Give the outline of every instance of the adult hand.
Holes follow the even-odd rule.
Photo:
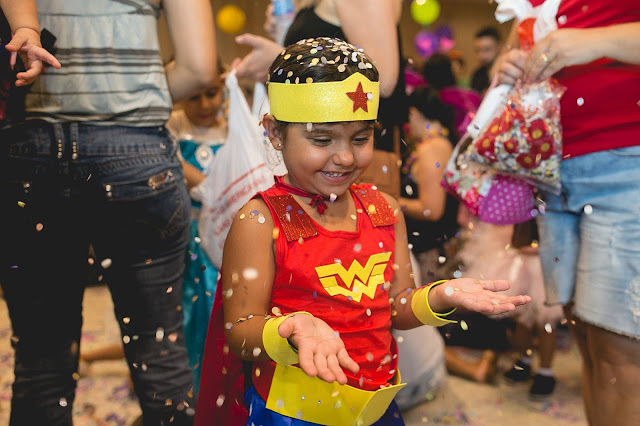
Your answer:
[[[429,306],[436,312],[441,312],[458,307],[487,315],[496,315],[515,310],[517,306],[525,304],[531,301],[531,297],[525,295],[511,296],[497,292],[508,290],[510,286],[509,282],[504,280],[479,280],[471,278],[462,278],[448,281],[429,291]]]
[[[283,47],[272,40],[252,34],[247,33],[236,37],[235,41],[239,44],[251,47],[252,51],[239,61],[234,61],[236,72],[238,78],[246,78],[262,82],[266,81],[269,67],[278,54],[282,51]]]
[[[498,79],[498,83],[501,84],[515,85],[517,81],[523,78],[528,55],[523,49],[511,49],[502,56],[499,60],[499,64],[497,69]]]
[[[18,28],[14,34],[11,40],[6,46],[6,50],[13,53],[11,61],[11,66],[15,66],[15,54],[17,53],[24,63],[26,71],[17,74],[16,86],[24,86],[32,83],[35,79],[43,70],[43,61],[56,68],[60,68],[61,66],[57,59],[51,54],[41,47],[39,34],[35,30],[28,28]]]
[[[595,36],[596,34],[593,29],[561,29],[552,32],[534,45],[524,67],[524,82],[535,82],[544,80],[550,77],[560,70],[568,66],[588,63],[600,58],[598,51],[595,47],[598,41]]]
[[[343,342],[337,334],[327,323],[320,319],[309,315],[302,314],[290,317],[281,324],[278,329],[280,336],[289,339],[298,350],[299,364],[302,370],[308,375],[314,377],[316,376],[329,383],[336,381],[340,384],[347,384],[347,378],[342,368],[346,368],[356,374],[359,370],[359,365],[348,355]]]

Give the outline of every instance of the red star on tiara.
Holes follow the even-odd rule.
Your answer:
[[[359,82],[355,92],[346,92],[347,96],[353,101],[353,112],[356,112],[360,107],[363,111],[368,112],[368,107],[367,103],[368,99],[367,93],[364,92],[361,82]]]

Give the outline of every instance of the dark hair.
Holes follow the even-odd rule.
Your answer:
[[[452,142],[457,139],[454,123],[455,112],[451,106],[444,103],[441,99],[438,91],[431,87],[422,85],[416,88],[408,97],[408,107],[414,107],[429,120],[436,120],[449,131],[449,138]]]
[[[477,31],[475,35],[475,38],[490,37],[495,39],[495,41],[499,43],[501,41],[501,37],[499,33],[496,28],[492,27],[484,27]]]
[[[360,49],[338,38],[319,37],[317,38],[304,39],[286,47],[273,62],[269,68],[268,83],[312,84],[316,82],[325,82],[342,81],[356,73],[361,73],[370,80],[375,82],[379,81],[379,73],[370,57]],[[290,123],[276,120],[281,132],[286,136],[286,129]]]
[[[451,67],[451,60],[447,55],[439,53],[435,53],[428,58],[423,67],[423,76],[425,80],[429,85],[437,90],[440,90],[445,87],[456,85],[456,80]]]
[[[379,81],[379,74],[372,60],[360,49],[342,40],[336,38],[321,37],[312,39],[305,39],[286,47],[278,56],[270,66],[268,82],[286,83],[288,79],[291,84],[306,84],[316,82],[322,82],[341,81],[358,72],[362,74],[372,81]]]

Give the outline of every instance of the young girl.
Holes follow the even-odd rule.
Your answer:
[[[249,414],[246,424],[266,425],[351,424],[403,424],[392,398],[403,385],[397,367],[397,347],[390,328],[407,329],[425,324],[442,325],[451,309],[459,306],[488,314],[503,313],[529,301],[527,296],[508,297],[496,292],[510,287],[507,281],[453,280],[416,289],[413,283],[404,221],[397,202],[368,185],[352,185],[371,161],[379,97],[378,73],[370,58],[361,50],[336,38],[305,39],[284,49],[270,67],[268,88],[271,113],[263,121],[272,145],[281,152],[289,174],[277,178],[274,187],[257,195],[238,212],[226,241],[222,271],[224,325],[228,346],[222,346],[222,357],[230,351],[251,365],[245,401]],[[234,403],[234,396],[223,390],[219,395],[210,394],[218,407]],[[223,366],[222,375],[231,373]],[[202,416],[195,423],[204,424]]]
[[[204,180],[214,159],[215,154],[225,141],[227,136],[227,123],[223,113],[223,102],[224,86],[219,76],[213,85],[201,94],[196,95],[182,103],[182,108],[175,110],[166,126],[179,141],[181,160],[188,188],[192,191]],[[218,279],[218,271],[202,248],[198,231],[198,219],[201,203],[192,197],[192,217],[190,229],[190,238],[187,249],[183,288],[183,303],[185,340],[190,366],[194,375],[194,392],[197,394],[199,384],[202,358],[208,322]]]

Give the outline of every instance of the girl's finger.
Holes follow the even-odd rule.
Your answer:
[[[318,371],[314,362],[313,352],[304,346],[300,346],[298,350],[298,356],[300,368],[309,376],[314,377],[318,375]]]
[[[318,373],[317,376],[321,379],[330,383],[335,381],[336,378],[332,371],[328,368],[327,363],[327,357],[324,353],[320,352],[316,352],[314,356],[314,363]]]
[[[341,367],[345,368],[355,374],[357,374],[359,370],[359,366],[348,354],[348,353],[344,347],[338,352],[337,357],[338,361]]]
[[[341,368],[340,368],[338,360],[336,355],[330,355],[327,359],[327,365],[329,369],[333,373],[335,377],[337,382],[342,385],[347,383],[347,378],[345,374]]]

